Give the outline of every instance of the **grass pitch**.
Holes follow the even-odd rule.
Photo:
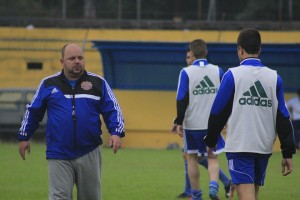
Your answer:
[[[102,148],[103,161],[102,182],[102,186],[103,200],[157,200],[161,199],[172,200],[183,191],[184,185],[184,168],[180,150],[161,150],[139,149],[121,149],[115,156],[111,149]],[[31,143],[31,155],[26,154],[26,159],[24,162],[18,154],[18,143],[0,143],[0,200],[44,200],[48,199],[48,179],[47,162],[45,158],[45,145],[38,143]],[[292,174],[286,177],[282,177],[281,172],[281,153],[274,153],[270,160],[265,183],[265,186],[260,188],[260,193],[259,198],[263,200],[281,200],[283,199],[296,200],[300,199],[299,181],[300,177],[300,162],[298,153],[293,157],[294,169]],[[208,200],[208,178],[207,171],[199,165],[201,177],[200,183],[204,193],[203,198]],[[219,158],[221,166],[228,175],[228,173],[225,155],[221,154]],[[221,199],[225,199],[223,186],[221,182],[219,193]],[[74,189],[74,196],[76,196],[76,189]],[[236,193],[233,199],[236,199]]]

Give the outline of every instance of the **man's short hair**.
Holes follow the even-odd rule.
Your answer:
[[[186,52],[190,52],[191,51],[189,45],[186,50]]]
[[[202,58],[206,58],[207,52],[207,47],[205,42],[203,42],[205,41],[201,39],[197,39],[190,42],[189,47],[190,51],[192,51],[196,59]]]
[[[249,54],[258,54],[260,53],[261,45],[261,37],[259,32],[254,28],[244,28],[240,33],[237,40],[237,45],[241,47],[243,49]]]
[[[66,47],[72,43],[68,43],[64,45],[61,50],[61,54],[62,58],[64,58],[65,52]],[[84,52],[83,48],[82,51]],[[78,44],[78,46],[79,46],[79,45]]]
[[[65,51],[66,47],[70,44],[66,44],[62,47],[61,54],[62,58],[64,58]]]

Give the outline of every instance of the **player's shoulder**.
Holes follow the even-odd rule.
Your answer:
[[[46,87],[50,85],[52,85],[57,82],[57,81],[61,75],[62,72],[60,72],[62,71],[58,72],[54,74],[48,76],[43,79],[42,80],[40,85],[45,85]]]
[[[197,66],[193,65],[189,65],[187,66],[183,68],[182,67],[181,73],[183,71],[188,72],[197,68]]]
[[[97,74],[90,72],[87,71],[87,76],[90,78],[96,79],[105,80],[103,77]]]
[[[207,63],[209,64],[207,66],[219,68],[219,66],[215,64],[211,63]]]

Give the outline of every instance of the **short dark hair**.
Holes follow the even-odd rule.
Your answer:
[[[237,40],[237,45],[244,49],[248,54],[258,54],[260,53],[261,45],[261,37],[259,32],[254,28],[244,28],[240,33]]]
[[[196,59],[201,58],[206,58],[207,52],[207,47],[205,41],[201,39],[197,39],[190,42],[189,47],[190,51],[192,51]]]
[[[61,50],[61,54],[62,58],[64,58],[65,52],[65,50],[67,47],[68,46],[73,43],[68,43],[64,45]],[[84,51],[81,47],[82,52],[84,52]],[[79,45],[75,44],[76,45],[79,47]]]
[[[191,51],[189,46],[188,44],[186,51],[186,52],[190,52]]]
[[[70,44],[66,44],[62,47],[61,54],[62,58],[64,58],[65,48],[66,50],[66,47]]]

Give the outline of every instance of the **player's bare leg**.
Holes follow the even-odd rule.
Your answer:
[[[236,185],[237,195],[238,193],[238,199],[241,200],[257,200],[256,198],[257,194],[256,196],[256,190],[254,184],[238,184],[240,185]]]
[[[199,180],[200,175],[198,165],[198,161],[197,154],[188,154],[187,158],[188,164],[188,173],[190,181],[190,182],[192,189],[197,190],[199,190],[200,189]]]

